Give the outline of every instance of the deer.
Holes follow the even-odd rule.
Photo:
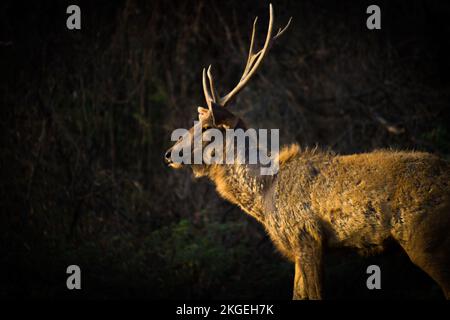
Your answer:
[[[278,251],[295,265],[295,272],[292,298],[296,300],[314,300],[323,298],[323,258],[325,251],[335,248],[351,248],[364,255],[381,253],[390,242],[397,243],[413,263],[430,276],[441,288],[446,298],[450,299],[450,270],[449,265],[450,231],[450,163],[438,156],[425,152],[384,149],[363,153],[343,155],[319,149],[302,148],[297,144],[283,146],[277,155],[280,170],[274,175],[260,175],[257,164],[235,163],[230,164],[201,162],[190,166],[196,178],[205,177],[211,180],[220,196],[239,207],[262,224]],[[227,108],[232,99],[244,88],[257,71],[272,45],[289,27],[291,20],[273,36],[273,9],[270,3],[268,29],[263,48],[254,53],[254,42],[257,20],[257,16],[253,24],[247,61],[242,75],[236,86],[226,96],[220,96],[216,89],[210,66],[202,71],[202,84],[207,108],[198,107],[199,125],[203,134],[212,128],[222,131],[229,129],[247,129],[246,123]],[[188,165],[172,161],[174,147],[192,142],[193,134],[188,134],[179,139],[165,154],[164,159],[169,168],[179,169]],[[207,146],[209,142],[205,139],[201,146]],[[194,126],[188,132],[193,133]]]

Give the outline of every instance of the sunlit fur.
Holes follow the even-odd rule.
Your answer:
[[[450,294],[449,250],[450,246],[450,164],[429,153],[380,150],[369,153],[349,155],[338,155],[316,149],[302,149],[297,145],[290,145],[279,152],[280,170],[275,176],[261,176],[258,165],[237,164],[233,165],[192,165],[195,176],[208,176],[215,184],[218,192],[222,197],[237,205],[264,225],[269,235],[280,252],[295,263],[294,299],[320,299],[322,295],[322,255],[324,247],[351,247],[364,254],[382,252],[387,241],[394,240],[403,248],[413,262],[425,271],[439,284],[448,299]]]

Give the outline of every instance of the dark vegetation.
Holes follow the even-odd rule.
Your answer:
[[[260,15],[260,36],[265,33],[268,5],[263,1],[184,1],[78,1],[82,11],[82,31],[70,31],[65,28],[67,1],[1,2],[0,7],[1,176],[0,191],[0,297],[66,298],[77,297],[102,298],[291,298],[293,268],[274,249],[261,227],[237,208],[218,198],[212,186],[205,181],[193,181],[189,170],[175,172],[164,167],[162,159],[173,129],[192,125],[197,105],[204,105],[201,86],[201,69],[212,63],[222,94],[236,82],[244,62],[253,16]],[[447,158],[450,154],[450,68],[448,42],[450,38],[450,6],[445,1],[376,1],[382,9],[382,31],[368,31],[365,27],[367,1],[274,1],[276,25],[283,25],[291,14],[294,18],[293,25],[273,48],[259,73],[231,107],[254,127],[280,128],[282,143],[297,141],[302,145],[330,147],[337,152],[350,153],[382,148],[416,149],[430,151]],[[437,286],[395,249],[382,256],[363,259],[347,253],[331,254],[327,260],[325,298],[442,298]],[[77,263],[82,268],[83,290],[73,293],[65,289],[66,266]],[[365,289],[366,266],[379,263],[383,272],[382,291],[372,292]]]

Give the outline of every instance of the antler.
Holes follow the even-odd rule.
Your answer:
[[[286,25],[283,29],[279,29],[276,35],[272,37],[273,21],[273,9],[271,3],[269,7],[270,15],[268,29],[266,39],[263,48],[256,53],[253,53],[254,39],[256,30],[256,26],[258,17],[254,20],[251,38],[249,52],[245,68],[241,77],[238,83],[228,94],[223,97],[219,97],[214,87],[214,81],[211,72],[211,64],[208,68],[206,72],[204,68],[202,73],[204,95],[209,108],[211,109],[211,103],[214,102],[224,107],[225,107],[230,100],[244,87],[255,73],[274,41],[284,33],[290,25],[292,18],[292,16]],[[207,76],[209,80],[209,85],[206,78]]]

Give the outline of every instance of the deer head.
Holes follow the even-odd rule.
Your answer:
[[[269,21],[267,35],[262,49],[255,53],[254,50],[254,40],[256,31],[257,17],[254,20],[250,43],[249,53],[243,73],[238,83],[229,93],[222,97],[218,93],[215,88],[214,79],[211,70],[211,66],[203,69],[202,80],[203,90],[207,106],[208,108],[198,107],[198,122],[169,149],[165,154],[165,161],[169,166],[177,169],[182,167],[183,163],[174,162],[172,158],[172,152],[176,149],[180,150],[187,144],[191,146],[192,157],[197,149],[194,143],[193,143],[196,131],[200,133],[202,143],[200,147],[204,149],[210,140],[206,135],[209,129],[217,129],[223,132],[227,129],[235,129],[240,128],[245,130],[244,122],[226,108],[230,102],[247,84],[258,69],[275,40],[282,35],[289,26],[292,18],[288,22],[284,28],[280,28],[277,33],[273,36],[273,11],[272,4],[269,5]],[[203,175],[206,165],[203,161],[201,165],[197,164],[192,165],[194,172],[197,176]]]

